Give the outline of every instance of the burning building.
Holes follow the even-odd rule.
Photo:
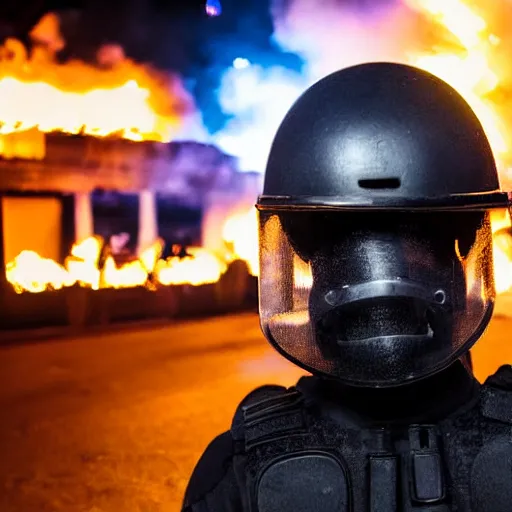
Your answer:
[[[61,45],[57,21],[53,15],[46,15],[31,33],[35,44],[30,57],[21,42],[9,39],[0,50],[0,216],[2,224],[1,263],[5,269],[2,290],[4,306],[0,327],[9,328],[38,316],[59,315],[59,311],[67,310],[65,321],[69,321],[70,295],[78,305],[76,290],[84,297],[85,291],[124,289],[128,302],[139,303],[139,317],[149,316],[136,293],[143,293],[144,301],[154,301],[162,288],[206,287],[218,297],[223,296],[221,277],[233,272],[230,263],[241,258],[237,253],[236,214],[245,214],[249,194],[254,194],[253,175],[237,173],[233,159],[211,145],[174,141],[182,125],[193,115],[193,107],[179,80],[131,62],[117,46],[102,47],[95,66],[79,62],[57,63],[52,56]],[[155,309],[157,315],[173,316],[177,306],[166,292]],[[71,315],[81,324],[88,316],[105,316],[103,303],[97,311],[82,311]],[[235,216],[226,224],[226,207],[231,207]],[[246,265],[237,278],[249,277],[250,266]],[[243,294],[234,293],[235,306],[244,302]],[[66,307],[51,307],[51,301],[66,303]],[[220,199],[223,210],[221,219],[217,213]],[[110,301],[122,303],[122,293]],[[134,316],[133,307],[121,316]],[[113,296],[110,292],[96,295]]]

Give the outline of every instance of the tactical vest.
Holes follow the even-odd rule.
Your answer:
[[[234,465],[246,512],[512,512],[512,389],[502,389],[487,383],[481,387],[479,401],[438,424],[418,424],[394,428],[363,428],[348,417],[346,422],[326,416],[297,389],[273,389],[258,398],[256,393],[251,400],[237,411],[232,427],[236,450]]]

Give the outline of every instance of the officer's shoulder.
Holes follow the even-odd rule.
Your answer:
[[[233,440],[230,430],[219,435],[210,442],[197,463],[191,476],[185,495],[185,504],[186,506],[196,503],[202,499],[218,485],[224,477],[228,466],[232,459],[234,453]]]
[[[298,393],[295,387],[288,388],[278,385],[265,385],[257,388],[252,391],[243,398],[236,409],[232,422],[231,431],[234,439],[237,440],[243,437],[244,422],[245,412],[250,409],[255,407],[260,409],[264,409],[266,404],[282,399],[286,400],[288,397],[297,395]]]
[[[286,394],[287,388],[275,385],[266,385],[257,388],[250,392],[240,403],[235,412],[232,428],[216,437],[208,446],[197,463],[189,482],[185,497],[185,506],[190,506],[203,500],[206,495],[214,491],[221,483],[232,472],[231,463],[236,450],[235,446],[238,423],[243,424],[243,412],[244,408],[266,399]],[[227,487],[233,487],[228,482]]]
[[[492,375],[487,378],[482,388],[481,397],[481,410],[484,417],[510,425],[512,424],[512,365],[503,365]]]
[[[302,376],[295,385],[288,387],[280,385],[264,385],[254,389],[242,399],[237,408],[236,414],[242,414],[244,410],[264,403],[276,403],[280,400],[286,401],[295,399],[300,397],[307,398],[312,395],[318,384],[318,378],[310,376]]]
[[[512,365],[503,365],[492,375],[487,378],[484,384],[485,387],[489,387],[506,391],[512,391]]]
[[[289,392],[291,388],[287,388],[283,386],[277,385],[263,385],[253,390],[244,397],[239,404],[238,408],[242,408],[263,400],[283,395]]]
[[[278,385],[263,385],[253,390],[243,398],[236,409],[235,416],[242,414],[245,409],[263,401],[278,397],[285,396],[294,390],[296,388],[288,388]]]

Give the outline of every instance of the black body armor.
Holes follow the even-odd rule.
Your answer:
[[[376,427],[362,423],[344,410],[333,410],[318,403],[300,383],[295,388],[264,388],[236,413],[232,428],[232,434],[237,444],[234,466],[241,488],[246,510],[252,512],[279,512],[291,510],[298,512],[451,512],[511,512],[512,505],[512,368],[507,366],[502,368],[481,387],[477,397],[450,416],[434,424],[416,424]]]

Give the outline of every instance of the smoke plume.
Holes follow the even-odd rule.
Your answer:
[[[379,3],[366,6],[360,2],[342,3],[338,0],[295,0],[284,5],[282,1],[275,0],[273,5],[274,29],[273,39],[283,51],[296,53],[304,60],[304,66],[300,72],[278,66],[267,68],[246,62],[241,66],[234,66],[224,73],[219,95],[219,101],[223,111],[232,117],[223,130],[215,135],[215,141],[224,151],[238,156],[241,170],[263,171],[273,137],[286,112],[305,89],[321,78],[334,71],[347,66],[369,61],[404,61],[407,57],[407,51],[415,50],[411,41],[418,40],[418,32],[426,29],[422,20],[413,10],[398,2]]]
[[[458,89],[474,109],[489,136],[504,178],[512,162],[509,149],[511,142],[506,120],[512,116],[512,66],[508,65],[512,42],[506,23],[512,13],[512,5],[506,0],[490,3],[479,0],[469,3],[464,0],[374,0],[274,0],[272,11],[274,22],[273,40],[283,51],[297,53],[305,64],[300,72],[282,67],[265,68],[242,61],[244,66],[235,66],[225,72],[219,96],[221,107],[232,119],[214,138],[221,148],[239,157],[241,169],[262,171],[275,133],[283,116],[300,94],[310,85],[330,73],[348,66],[371,61],[393,61],[417,65],[439,76]]]

